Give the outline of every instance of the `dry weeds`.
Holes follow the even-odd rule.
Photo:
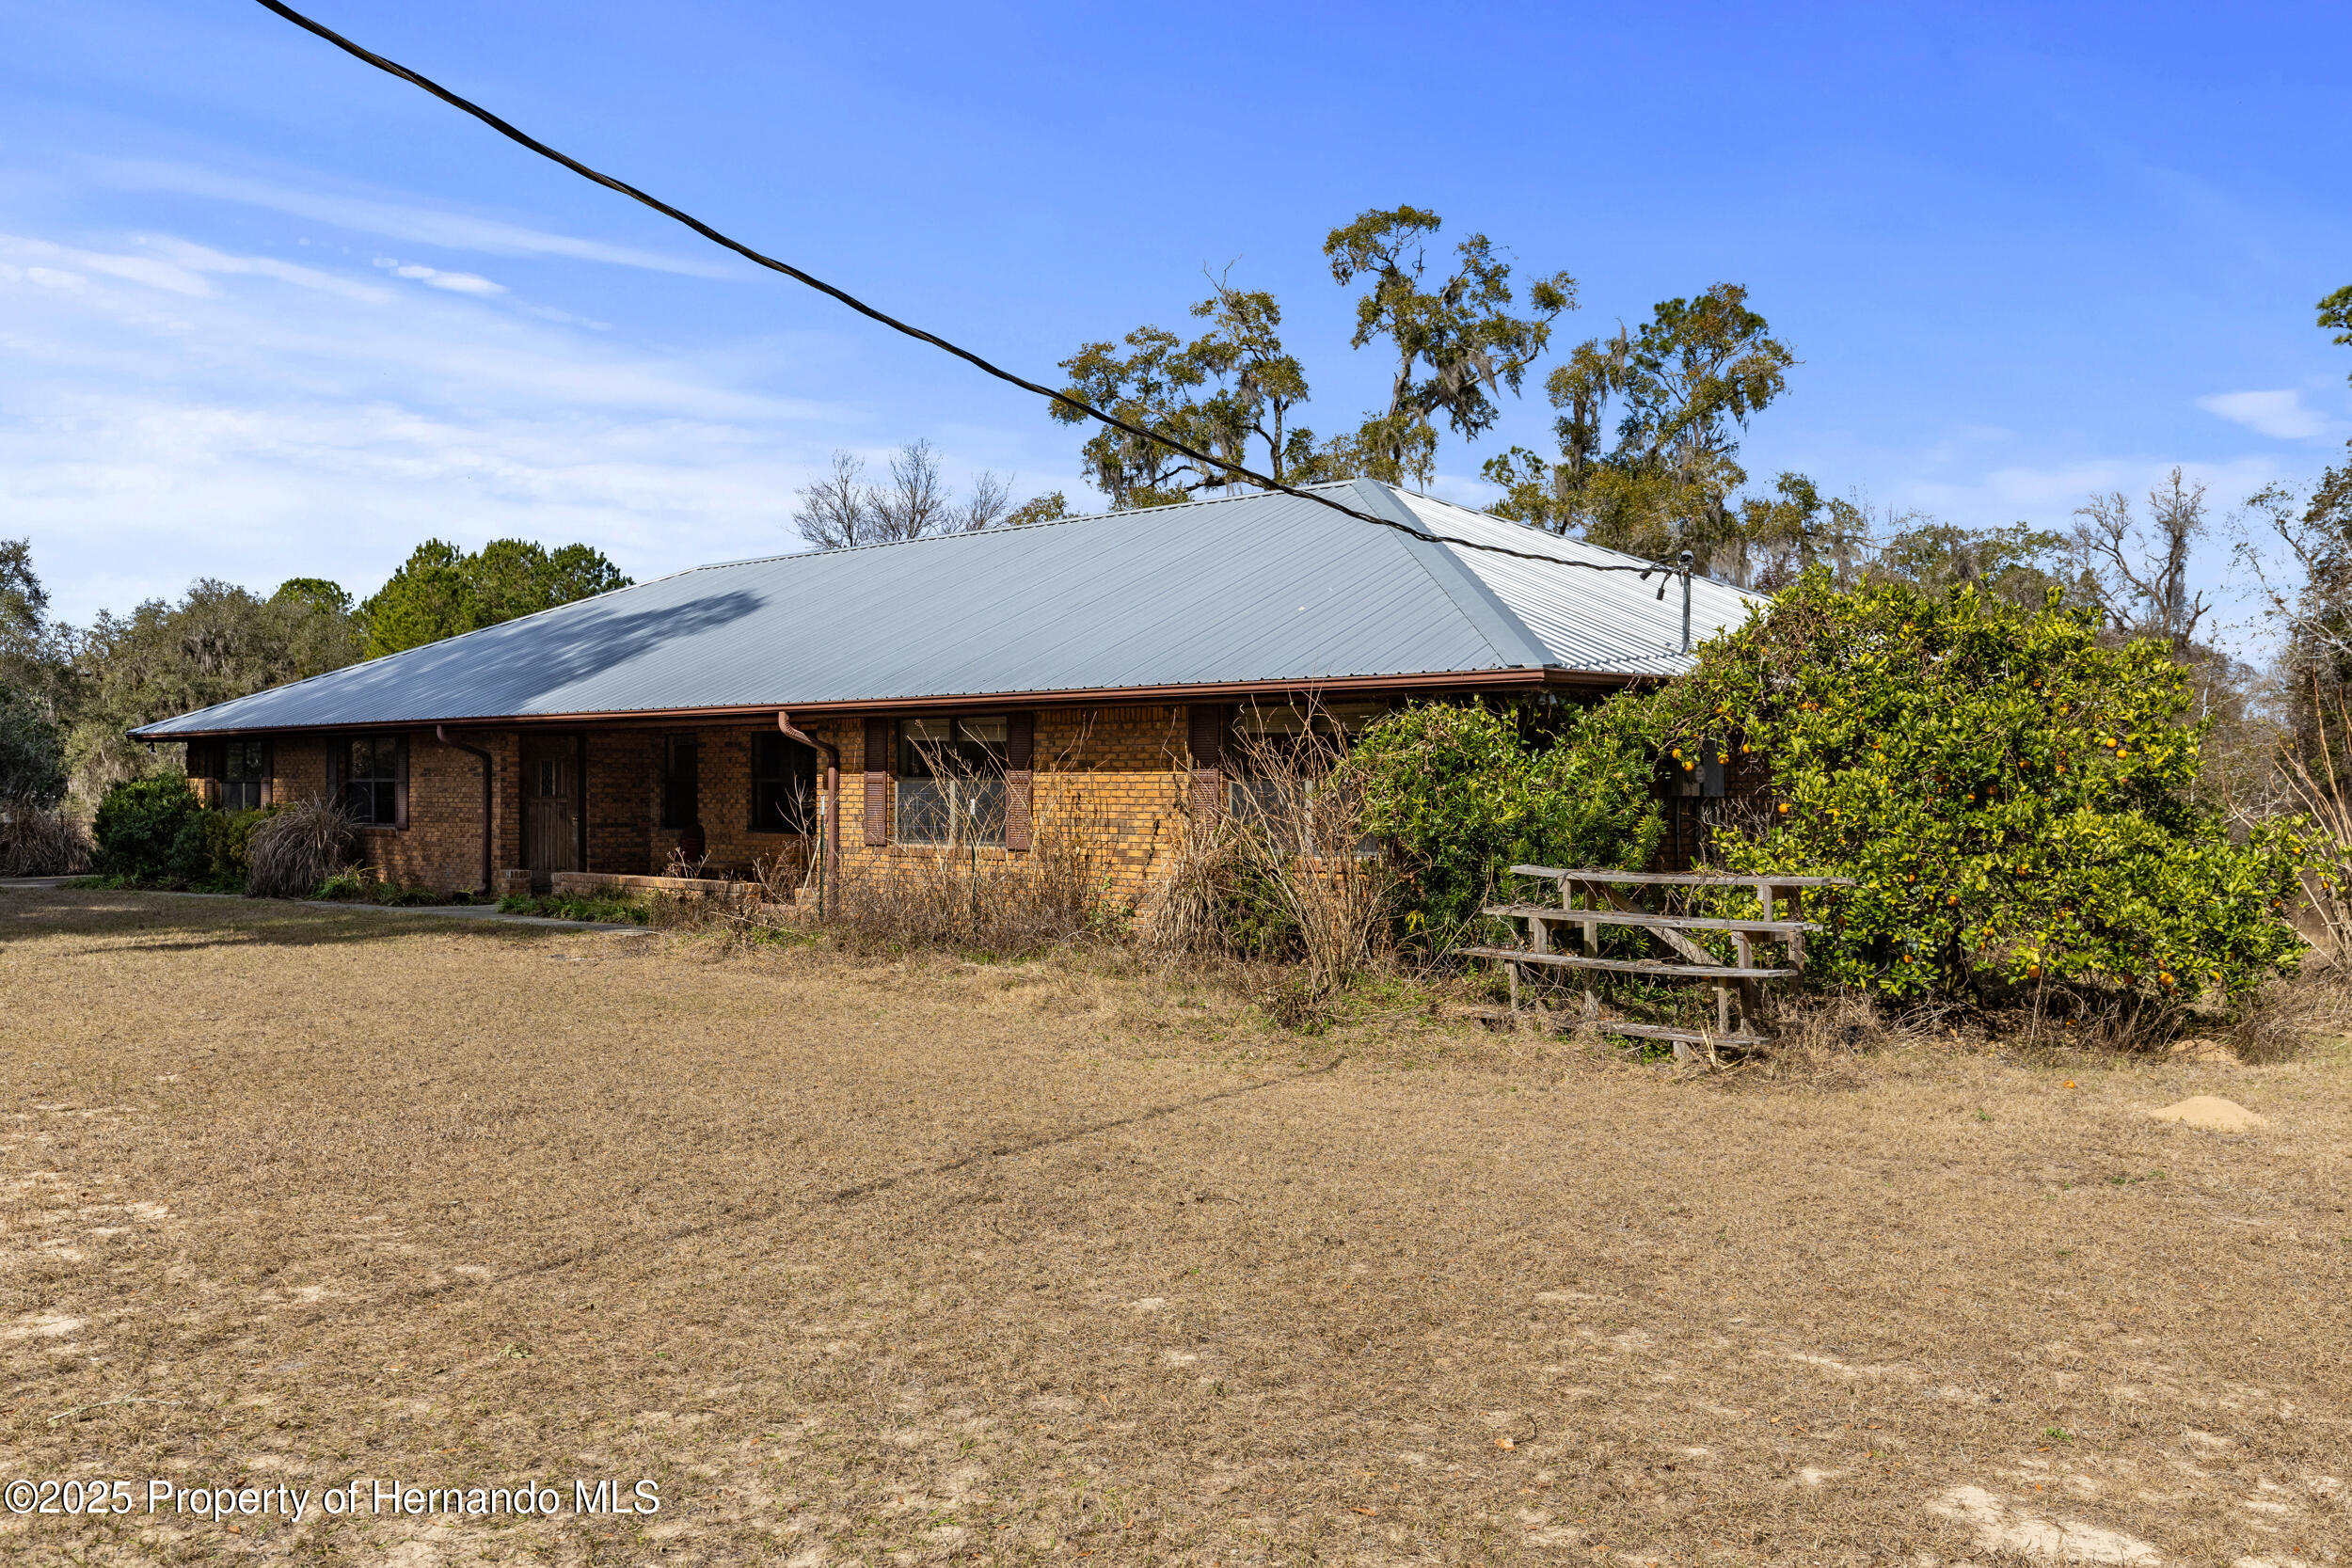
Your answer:
[[[649,1520],[276,1522],[0,1517],[0,1558],[29,1561],[1301,1563],[1729,1562],[2340,1560],[2348,1531],[2351,1059],[2039,1067],[1953,1050],[1898,1052],[1839,1090],[1635,1067],[1589,1048],[1429,1017],[1407,998],[1307,1043],[1269,1031],[1225,989],[1130,958],[996,966],[795,949],[721,957],[713,945],[154,895],[0,892],[0,996],[7,1000],[0,1472],[322,1486],[367,1475],[429,1483],[655,1477],[666,1506]],[[2270,1125],[2233,1137],[2153,1122],[2143,1112],[2201,1091],[2243,1102]]]

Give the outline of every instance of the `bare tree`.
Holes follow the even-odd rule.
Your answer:
[[[970,493],[958,513],[958,524],[962,531],[977,531],[999,522],[1011,509],[1011,490],[1009,481],[983,469],[973,481]]]
[[[1008,522],[1024,522],[1064,515],[1065,507],[1059,491],[1013,507],[1011,481],[983,469],[974,478],[969,494],[959,502],[943,477],[939,456],[927,438],[907,443],[890,462],[887,482],[877,485],[865,483],[865,463],[848,451],[835,451],[827,476],[799,490],[794,518],[803,541],[819,549],[835,549],[911,539],[940,532],[978,531]]]
[[[2205,484],[2185,483],[2183,469],[2175,466],[2166,482],[2149,492],[2150,526],[2144,531],[2121,491],[2095,498],[2074,513],[2079,521],[2072,537],[2073,553],[2112,626],[2128,637],[2156,637],[2169,641],[2175,657],[2185,657],[2209,607],[2202,593],[2191,590],[2186,581],[2191,543],[2205,531]]]
[[[877,537],[869,515],[866,487],[863,483],[864,463],[845,451],[833,453],[830,475],[798,491],[801,499],[793,516],[803,539],[817,549],[839,549],[874,542]]]
[[[927,438],[919,438],[905,445],[890,461],[888,483],[866,491],[867,505],[875,522],[878,542],[917,538],[948,522],[951,505],[948,491],[942,478],[937,453]]]

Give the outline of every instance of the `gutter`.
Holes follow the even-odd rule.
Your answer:
[[[838,748],[793,726],[788,710],[776,711],[777,727],[784,736],[820,752],[827,760],[823,819],[819,841],[818,915],[820,921],[832,914],[834,866],[839,851],[840,758]]]
[[[436,723],[435,737],[443,744],[469,752],[481,759],[483,769],[482,839],[482,893],[486,896],[494,888],[492,873],[494,812],[493,803],[494,759],[488,751],[453,739],[448,735],[445,725]]]

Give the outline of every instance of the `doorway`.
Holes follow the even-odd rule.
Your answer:
[[[535,891],[548,891],[553,873],[579,870],[580,810],[580,749],[573,737],[528,742],[523,749],[525,840],[526,859]]]

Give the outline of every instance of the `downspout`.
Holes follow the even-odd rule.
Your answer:
[[[437,723],[435,730],[437,739],[443,744],[469,752],[481,759],[483,767],[482,847],[482,893],[486,895],[493,891],[492,868],[493,863],[493,792],[494,760],[489,751],[453,739],[447,733],[444,725]]]
[[[840,759],[838,748],[793,726],[787,711],[777,711],[778,730],[785,736],[819,752],[826,758],[826,776],[819,850],[818,914],[820,921],[829,917],[832,912],[832,894],[839,847]]]

